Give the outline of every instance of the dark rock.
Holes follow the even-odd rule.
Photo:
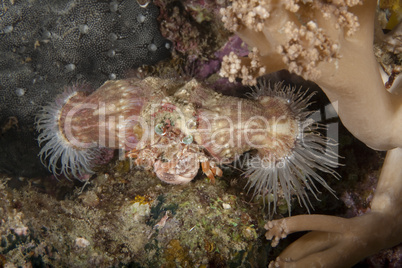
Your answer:
[[[53,101],[65,86],[85,82],[96,88],[108,79],[121,79],[128,70],[144,65],[151,65],[169,56],[171,44],[161,36],[156,19],[159,13],[158,8],[150,2],[146,7],[141,7],[136,0],[114,1],[95,1],[62,0],[56,1],[32,0],[34,1],[4,1],[0,7],[0,126],[6,126],[11,116],[17,118],[18,124],[7,130],[11,135],[0,129],[0,172],[25,176],[34,176],[40,169],[44,169],[36,155],[38,148],[33,128],[35,115],[40,106]],[[28,158],[32,157],[33,169],[23,168]]]

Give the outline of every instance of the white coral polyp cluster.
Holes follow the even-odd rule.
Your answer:
[[[225,67],[220,70],[220,75],[228,78],[230,82],[234,82],[240,71],[242,67],[240,58],[233,52],[232,51],[229,55],[225,55],[223,58],[223,62]]]
[[[320,71],[316,70],[317,64],[321,62],[330,62],[340,56],[338,52],[339,47],[336,41],[326,34],[316,21],[320,17],[327,20],[332,29],[345,29],[345,36],[352,36],[360,27],[357,16],[348,10],[352,7],[362,4],[360,0],[341,1],[299,0],[273,1],[238,0],[232,1],[232,5],[220,10],[225,28],[238,33],[241,38],[253,47],[262,52],[268,48],[261,46],[262,40],[266,39],[268,47],[274,48],[281,56],[284,65],[292,72],[311,80],[315,79],[320,76]],[[248,71],[236,72],[240,74],[256,75],[254,78],[246,77],[244,84],[255,84],[260,73],[255,71],[252,66],[245,61],[240,69],[251,69]],[[254,58],[261,56],[260,66],[268,65],[278,59],[266,58],[264,53],[257,55]],[[238,61],[233,55],[222,63],[222,69],[228,69],[227,65],[231,65],[231,59]],[[221,76],[228,77],[233,81],[233,73],[221,72]],[[241,75],[237,76],[244,79]]]
[[[360,0],[353,0],[349,1],[332,1],[332,4],[324,3],[320,1],[313,1],[313,8],[320,9],[323,14],[323,18],[329,18],[334,16],[338,19],[335,25],[334,25],[336,29],[345,28],[347,29],[347,37],[353,35],[359,28],[359,24],[357,16],[348,10],[349,7],[353,7],[357,5],[362,5],[364,1]]]
[[[243,23],[246,27],[252,27],[259,31],[262,31],[266,19],[270,16],[269,9],[265,8],[270,0],[266,1],[250,0],[252,1],[243,0],[238,1],[234,1],[232,5],[220,11],[223,16],[222,20],[224,23],[225,27],[232,31],[238,31]]]
[[[285,24],[284,33],[286,35],[287,41],[284,45],[280,45],[277,47],[277,51],[282,57],[283,61],[288,67],[289,71],[295,73],[308,79],[314,79],[320,77],[320,71],[316,68],[318,63],[326,61],[329,62],[340,57],[338,52],[339,48],[338,44],[329,39],[318,25],[314,21],[309,21],[305,26],[297,27],[294,22],[289,21]]]
[[[248,55],[247,61],[249,62],[249,67],[242,63],[242,60],[233,52],[223,57],[223,62],[222,67],[220,71],[220,75],[228,78],[230,82],[234,82],[236,78],[241,78],[243,84],[248,85],[256,85],[256,77],[261,76],[266,73],[266,69],[261,63],[258,55],[259,53],[257,48],[253,48],[253,49]]]

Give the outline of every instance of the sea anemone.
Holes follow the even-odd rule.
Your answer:
[[[143,123],[139,115],[145,102],[146,94],[154,91],[142,89],[147,86],[146,82],[142,84],[135,79],[129,80],[109,81],[91,94],[87,94],[75,86],[67,88],[64,93],[58,96],[55,102],[43,107],[36,117],[36,128],[40,133],[38,137],[39,145],[43,145],[39,153],[42,163],[55,175],[73,176],[78,178],[83,175],[93,173],[94,160],[102,159],[102,148],[120,149],[129,150],[133,149],[140,140],[147,128],[142,126]]]
[[[254,196],[258,195],[262,196],[264,201],[268,200],[268,209],[270,217],[276,210],[277,204],[280,199],[284,199],[287,203],[289,215],[291,211],[291,200],[292,196],[296,196],[300,205],[304,205],[310,213],[311,206],[307,190],[318,200],[316,192],[320,192],[314,183],[318,182],[332,194],[335,193],[326,182],[316,171],[317,170],[331,174],[339,180],[339,174],[333,170],[338,166],[338,156],[331,148],[337,144],[324,136],[321,132],[326,130],[326,126],[316,123],[313,119],[308,117],[313,113],[305,109],[312,103],[309,102],[314,93],[307,95],[307,91],[302,91],[290,86],[285,86],[281,83],[277,83],[272,86],[262,79],[255,91],[249,95],[255,100],[268,105],[275,100],[286,104],[289,112],[288,116],[295,120],[297,127],[294,132],[294,136],[288,138],[287,142],[281,142],[281,139],[274,139],[277,144],[276,147],[282,148],[279,154],[277,150],[272,154],[272,150],[263,147],[258,149],[256,154],[251,157],[248,162],[248,166],[244,174],[248,179],[248,185],[250,188],[254,187]]]
[[[85,174],[93,174],[93,169],[92,161],[99,155],[100,151],[99,147],[81,148],[73,146],[71,144],[62,133],[59,123],[63,107],[70,99],[82,94],[78,88],[74,86],[70,87],[67,87],[64,92],[57,96],[55,102],[50,103],[46,106],[42,107],[36,117],[36,128],[40,133],[38,137],[38,141],[40,146],[44,144],[39,153],[40,158],[42,163],[47,166],[50,172],[57,176],[59,175],[79,177]]]

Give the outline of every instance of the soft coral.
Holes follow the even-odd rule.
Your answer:
[[[376,1],[342,0],[325,1],[271,0],[262,1],[248,0],[236,0],[232,5],[221,11],[225,25],[228,29],[234,31],[249,45],[254,48],[250,59],[240,58],[233,55],[224,59],[221,74],[230,78],[239,77],[249,84],[253,84],[262,71],[267,73],[283,69],[287,69],[317,83],[331,100],[343,123],[353,135],[370,147],[379,150],[388,150],[386,158],[371,207],[371,211],[362,216],[350,219],[321,215],[302,215],[274,221],[267,224],[267,238],[274,238],[275,244],[289,233],[308,230],[312,231],[292,244],[280,255],[276,265],[283,264],[288,267],[304,267],[313,265],[317,267],[343,267],[352,265],[361,259],[381,249],[395,245],[402,241],[402,232],[400,227],[402,223],[402,165],[402,95],[394,95],[387,91],[380,75],[379,68],[373,52],[374,27],[376,7]],[[236,64],[231,64],[231,60],[236,60]]]

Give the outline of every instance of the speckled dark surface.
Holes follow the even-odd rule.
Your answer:
[[[38,148],[34,140],[36,135],[33,131],[34,117],[40,106],[53,101],[56,95],[62,91],[64,86],[85,82],[96,88],[108,79],[118,79],[124,77],[127,70],[144,65],[154,64],[170,55],[171,43],[160,34],[157,18],[159,10],[152,2],[145,7],[140,7],[136,0],[114,1],[80,1],[70,0],[48,1],[37,0],[33,1],[3,1],[0,8],[0,126],[4,129],[0,133],[0,171],[19,176],[38,176],[43,169],[37,158]],[[19,124],[4,130],[10,117],[16,117]]]

